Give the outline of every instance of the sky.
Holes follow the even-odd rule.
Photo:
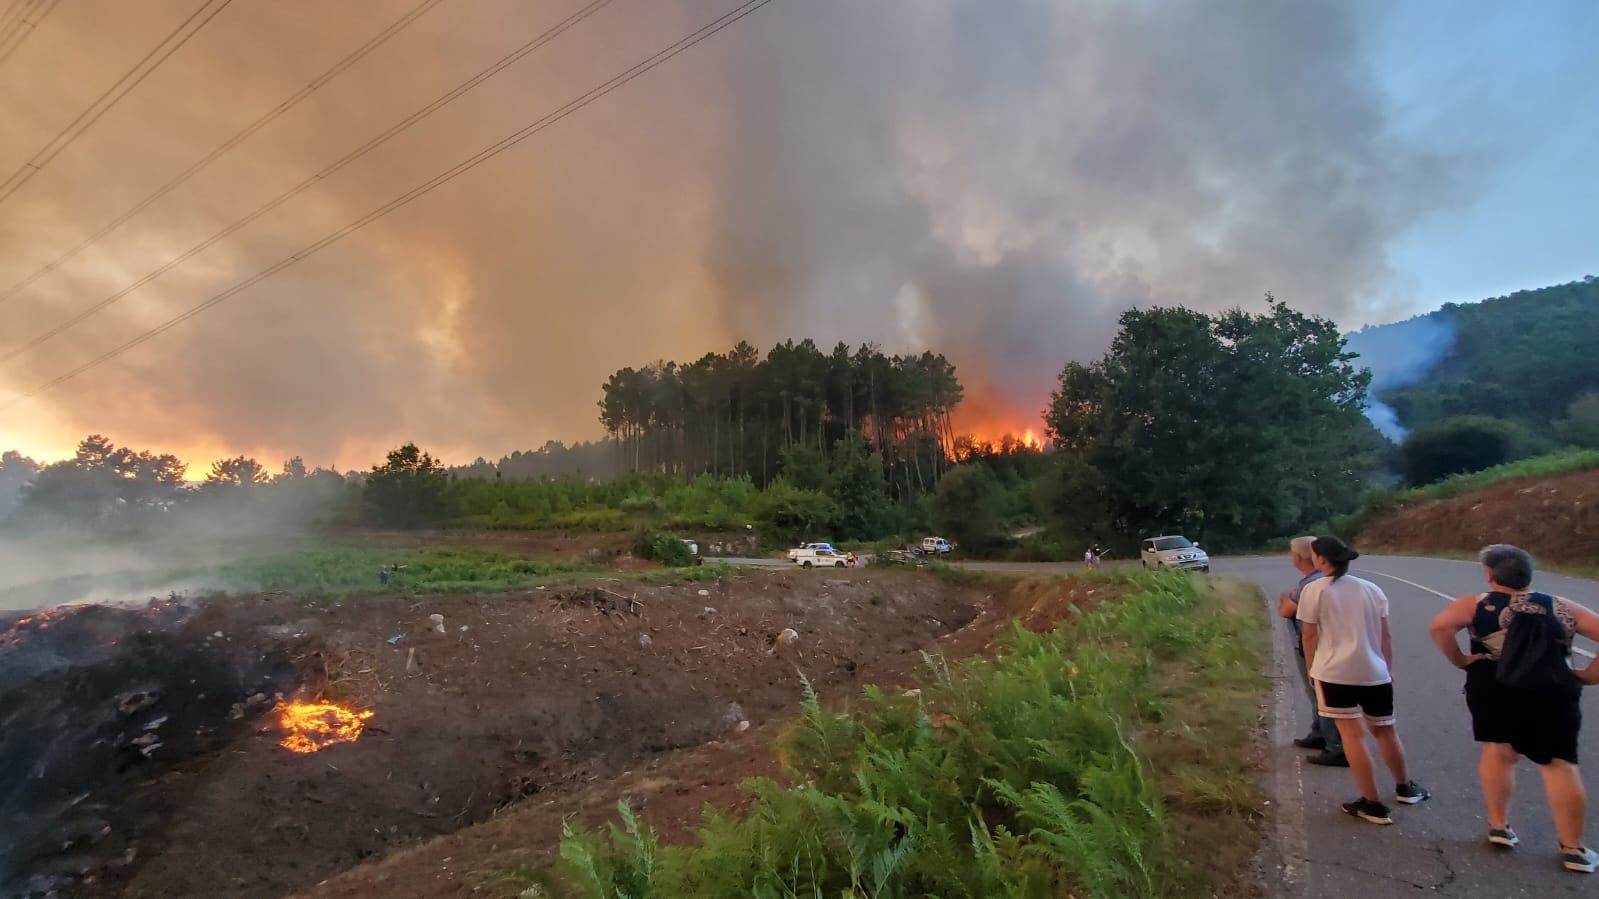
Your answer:
[[[1099,356],[1129,306],[1253,307],[1267,291],[1349,328],[1599,272],[1590,225],[1599,190],[1590,157],[1599,140],[1598,4],[1188,0],[1133,2],[775,0],[675,58],[309,256],[302,252],[734,8],[738,0],[610,0],[510,66],[335,171],[337,161],[584,7],[587,1],[439,0],[346,70],[80,254],[52,263],[404,16],[423,0],[251,3],[234,0],[0,204],[0,292],[51,269],[0,301],[0,448],[58,459],[87,433],[205,463],[236,454],[362,469],[408,439],[453,462],[597,436],[599,385],[617,368],[800,337],[949,355],[968,389],[959,424],[989,431],[1033,428],[1061,365]],[[67,0],[51,9],[0,64],[0,178],[19,171],[184,20],[225,0]],[[300,260],[182,321],[184,313],[296,255]]]

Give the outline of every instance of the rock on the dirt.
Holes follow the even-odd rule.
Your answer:
[[[653,643],[652,638],[647,634],[640,634],[637,642],[641,648],[649,648]]]

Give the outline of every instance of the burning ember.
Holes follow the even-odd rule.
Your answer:
[[[287,734],[279,745],[295,753],[313,753],[336,743],[356,741],[364,730],[365,722],[373,716],[373,710],[353,711],[333,703],[280,702],[274,710],[281,715],[281,725]]]

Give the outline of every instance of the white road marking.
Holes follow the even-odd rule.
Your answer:
[[[1367,569],[1368,573],[1391,579],[1439,597],[1448,602],[1453,602],[1456,598],[1422,584],[1394,575]],[[1595,654],[1580,647],[1573,646],[1573,652],[1590,659],[1595,659]]]

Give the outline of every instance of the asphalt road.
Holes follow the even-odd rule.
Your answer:
[[[1449,897],[1599,896],[1599,877],[1561,870],[1555,850],[1557,841],[1536,768],[1522,761],[1510,819],[1523,843],[1513,853],[1491,848],[1485,841],[1487,826],[1476,776],[1477,753],[1462,692],[1464,674],[1450,665],[1432,643],[1426,626],[1451,597],[1484,590],[1480,566],[1470,562],[1402,557],[1361,557],[1350,571],[1380,585],[1390,597],[1390,624],[1394,642],[1396,710],[1412,776],[1432,791],[1432,800],[1413,807],[1390,802],[1396,824],[1381,828],[1344,815],[1336,806],[1357,794],[1349,771],[1308,766],[1290,740],[1303,734],[1311,721],[1308,698],[1298,681],[1286,628],[1275,616],[1275,597],[1298,579],[1286,558],[1217,559],[1213,571],[1257,582],[1269,598],[1273,620],[1275,700],[1270,742],[1276,857],[1282,885],[1275,895],[1300,899],[1415,896],[1418,890]],[[1533,587],[1599,608],[1599,582],[1541,573]],[[1582,758],[1599,758],[1599,691],[1588,689],[1583,703],[1587,721],[1579,746]],[[1599,816],[1590,802],[1587,838],[1590,846],[1599,841]],[[1379,773],[1378,784],[1392,790],[1386,772]],[[1579,651],[1594,652],[1593,644],[1579,640]]]

